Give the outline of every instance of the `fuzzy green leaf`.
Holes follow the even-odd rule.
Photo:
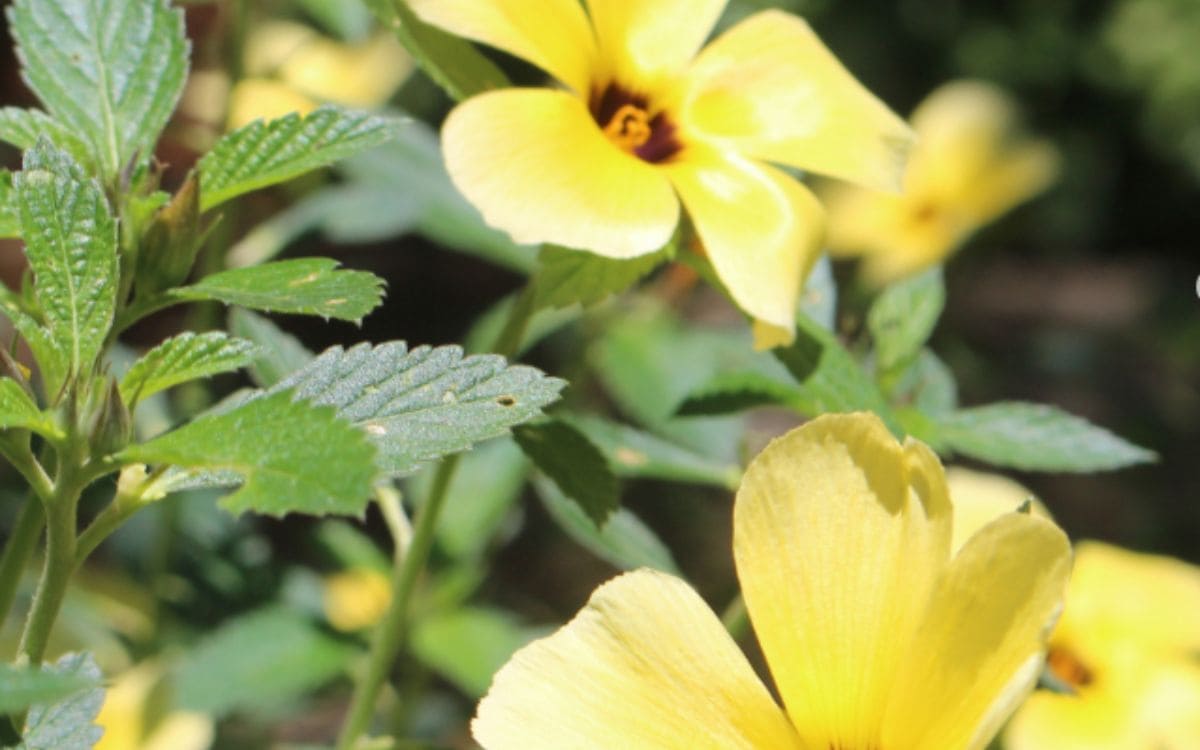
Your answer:
[[[97,685],[99,681],[77,671],[61,671],[54,668],[19,667],[5,664],[0,666],[0,714],[9,714],[26,710],[36,704],[57,703],[89,687]]]
[[[207,276],[195,284],[169,291],[170,296],[177,300],[199,301],[210,300],[271,312],[306,314],[357,322],[382,302],[384,281],[370,272],[338,269],[338,262],[325,258],[302,258],[274,262],[259,266],[231,269]]]
[[[33,705],[27,716],[23,740],[15,750],[91,750],[104,731],[94,723],[104,699],[104,691],[99,687],[92,687],[74,692],[56,702]],[[102,674],[90,654],[66,654],[45,671],[81,681],[85,684],[98,685]]]
[[[182,91],[188,67],[188,50],[182,10],[172,8],[168,0],[16,0],[8,12],[24,79],[56,120],[86,140],[106,177],[116,176],[136,153],[148,158]]]
[[[709,416],[736,413],[753,407],[777,405],[803,411],[809,405],[804,393],[793,385],[778,380],[762,373],[751,371],[720,373],[689,395],[679,406],[676,413],[680,416]]]
[[[619,505],[619,490],[616,478],[602,453],[586,436],[569,424],[555,420],[517,426],[513,430],[513,438],[523,451],[546,476],[552,480],[565,495],[578,504],[595,524],[602,527]]]
[[[120,383],[121,397],[130,405],[155,393],[185,382],[237,369],[252,361],[256,346],[248,341],[231,337],[221,332],[209,332],[201,334],[186,332],[162,342],[133,364]]]
[[[304,116],[294,113],[267,122],[256,121],[224,136],[200,161],[201,209],[206,211],[238,195],[286,181],[387,141],[394,137],[403,125],[402,121],[365,114],[326,105]]]
[[[57,395],[66,378],[69,364],[65,353],[51,334],[35,319],[22,308],[16,296],[0,284],[0,308],[27,343],[38,365],[45,392],[52,398]]]
[[[508,433],[510,428],[541,415],[541,408],[556,400],[564,382],[525,365],[510,366],[498,355],[464,356],[459,346],[419,347],[410,351],[402,341],[375,346],[364,344],[345,350],[338,347],[328,350],[306,367],[277,384],[269,393],[294,388],[298,398],[337,408],[339,416],[362,428],[379,448],[379,469],[394,476],[412,473],[421,463],[464,450],[477,442]]]
[[[867,323],[875,345],[876,367],[882,373],[890,373],[903,368],[917,356],[933,331],[941,315],[945,302],[945,289],[942,276],[942,268],[938,266],[916,276],[901,281],[886,288],[875,301],[869,310]]]
[[[539,265],[534,278],[535,307],[540,308],[563,308],[578,303],[586,307],[596,304],[611,295],[624,291],[670,258],[673,253],[673,245],[660,251],[628,259],[611,259],[589,252],[552,246],[546,246],[539,255]]]
[[[465,40],[424,23],[415,15],[406,2],[391,0],[367,0],[367,4],[386,26],[391,28],[425,73],[454,99],[460,101],[485,91],[507,87],[509,83],[502,71]]]
[[[294,511],[316,515],[332,513],[360,515],[369,500],[375,475],[374,450],[361,430],[338,418],[333,409],[294,398],[291,392],[282,390],[268,396],[252,399],[228,410],[205,415],[184,426],[148,442],[128,448],[120,455],[125,460],[177,466],[181,468],[237,472],[245,480],[241,487],[220,502],[233,514],[249,510],[278,517]]]
[[[959,410],[941,418],[937,424],[939,440],[950,450],[998,465],[1033,471],[1092,472],[1119,468],[1155,461],[1156,455],[1080,418],[1051,406],[1024,402],[1000,402],[980,407]]]
[[[63,152],[56,150],[44,140],[25,153],[24,170],[14,177],[27,256],[36,279],[36,293],[43,312],[48,333],[66,357],[69,373],[91,365],[100,352],[112,324],[116,301],[118,270],[117,228],[104,195],[96,182],[85,177],[81,169]]]
[[[262,388],[273,386],[288,375],[311,362],[316,357],[297,338],[284,331],[267,318],[241,308],[234,308],[229,315],[230,332],[252,342],[259,348],[249,367],[252,379]]]
[[[60,436],[58,428],[52,418],[41,410],[22,386],[11,378],[4,377],[0,379],[0,429],[15,428],[29,429],[42,434],[54,437]]]
[[[0,238],[12,238],[20,236],[20,223],[19,210],[13,185],[13,174],[7,170],[0,169]]]
[[[85,167],[92,166],[94,158],[91,147],[68,128],[41,110],[12,107],[0,108],[0,140],[9,143],[22,150],[32,148],[41,137],[48,138],[57,148],[70,154],[76,162]]]

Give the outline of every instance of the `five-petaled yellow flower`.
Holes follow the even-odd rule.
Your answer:
[[[829,212],[828,246],[832,255],[863,256],[862,273],[869,284],[882,285],[940,263],[961,246],[972,233],[1047,188],[1058,174],[1058,152],[1046,141],[1020,139],[1016,134],[1016,107],[1005,93],[993,86],[979,81],[958,81],[939,87],[917,108],[911,119],[918,141],[909,161],[902,195],[887,195],[834,184],[820,194]]]
[[[622,259],[660,249],[674,233],[682,202],[720,279],[740,307],[768,326],[775,342],[791,337],[802,280],[818,255],[824,234],[823,210],[808,189],[773,164],[811,171],[878,188],[897,190],[913,135],[906,124],[856,81],[799,17],[766,10],[743,21],[700,50],[728,0],[430,0],[412,0],[413,9],[427,22],[526,59],[555,77],[564,88],[516,88],[484,93],[456,107],[442,130],[446,163],[456,185],[490,223],[522,243],[552,243]]]
[[[519,651],[498,673],[472,724],[474,736],[488,750],[526,750],[580,748],[871,750],[953,750],[984,747],[1030,690],[1041,668],[1046,630],[1060,608],[1070,564],[1069,541],[1055,525],[1037,516],[1010,512],[985,526],[951,556],[952,509],[941,464],[924,444],[910,440],[901,446],[873,414],[825,415],[772,442],[748,467],[734,506],[734,557],[748,612],[784,707],[779,706],[714,614],[687,583],[663,573],[640,569],[603,584],[569,625]]]

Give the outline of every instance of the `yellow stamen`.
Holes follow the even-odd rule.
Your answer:
[[[645,110],[632,104],[626,104],[621,106],[609,121],[603,130],[605,134],[611,141],[624,150],[631,152],[648,141],[652,133],[649,115]]]

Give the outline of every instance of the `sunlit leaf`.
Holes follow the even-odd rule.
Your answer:
[[[57,148],[70,154],[75,161],[86,168],[93,164],[94,156],[91,147],[70,129],[41,110],[12,107],[0,108],[0,140],[8,143],[22,150],[32,148],[40,138],[45,137]]]
[[[199,334],[186,332],[166,340],[137,360],[122,379],[120,385],[121,394],[126,403],[130,404],[178,384],[237,369],[250,362],[257,348],[253,343],[216,331]]]
[[[583,433],[565,422],[550,420],[515,427],[513,431],[514,440],[534,463],[537,468],[556,484],[563,494],[578,504],[593,522],[602,527],[619,505],[619,490],[616,478],[612,472],[604,455]]]
[[[945,304],[945,291],[941,267],[937,266],[919,275],[902,280],[886,288],[875,301],[869,311],[867,321],[875,347],[876,368],[883,373],[890,373],[904,367],[916,357],[934,330]]]

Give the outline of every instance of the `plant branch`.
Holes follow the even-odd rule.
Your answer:
[[[41,501],[31,495],[25,499],[15,521],[13,528],[0,559],[0,627],[7,620],[23,575],[42,532],[45,519]]]

